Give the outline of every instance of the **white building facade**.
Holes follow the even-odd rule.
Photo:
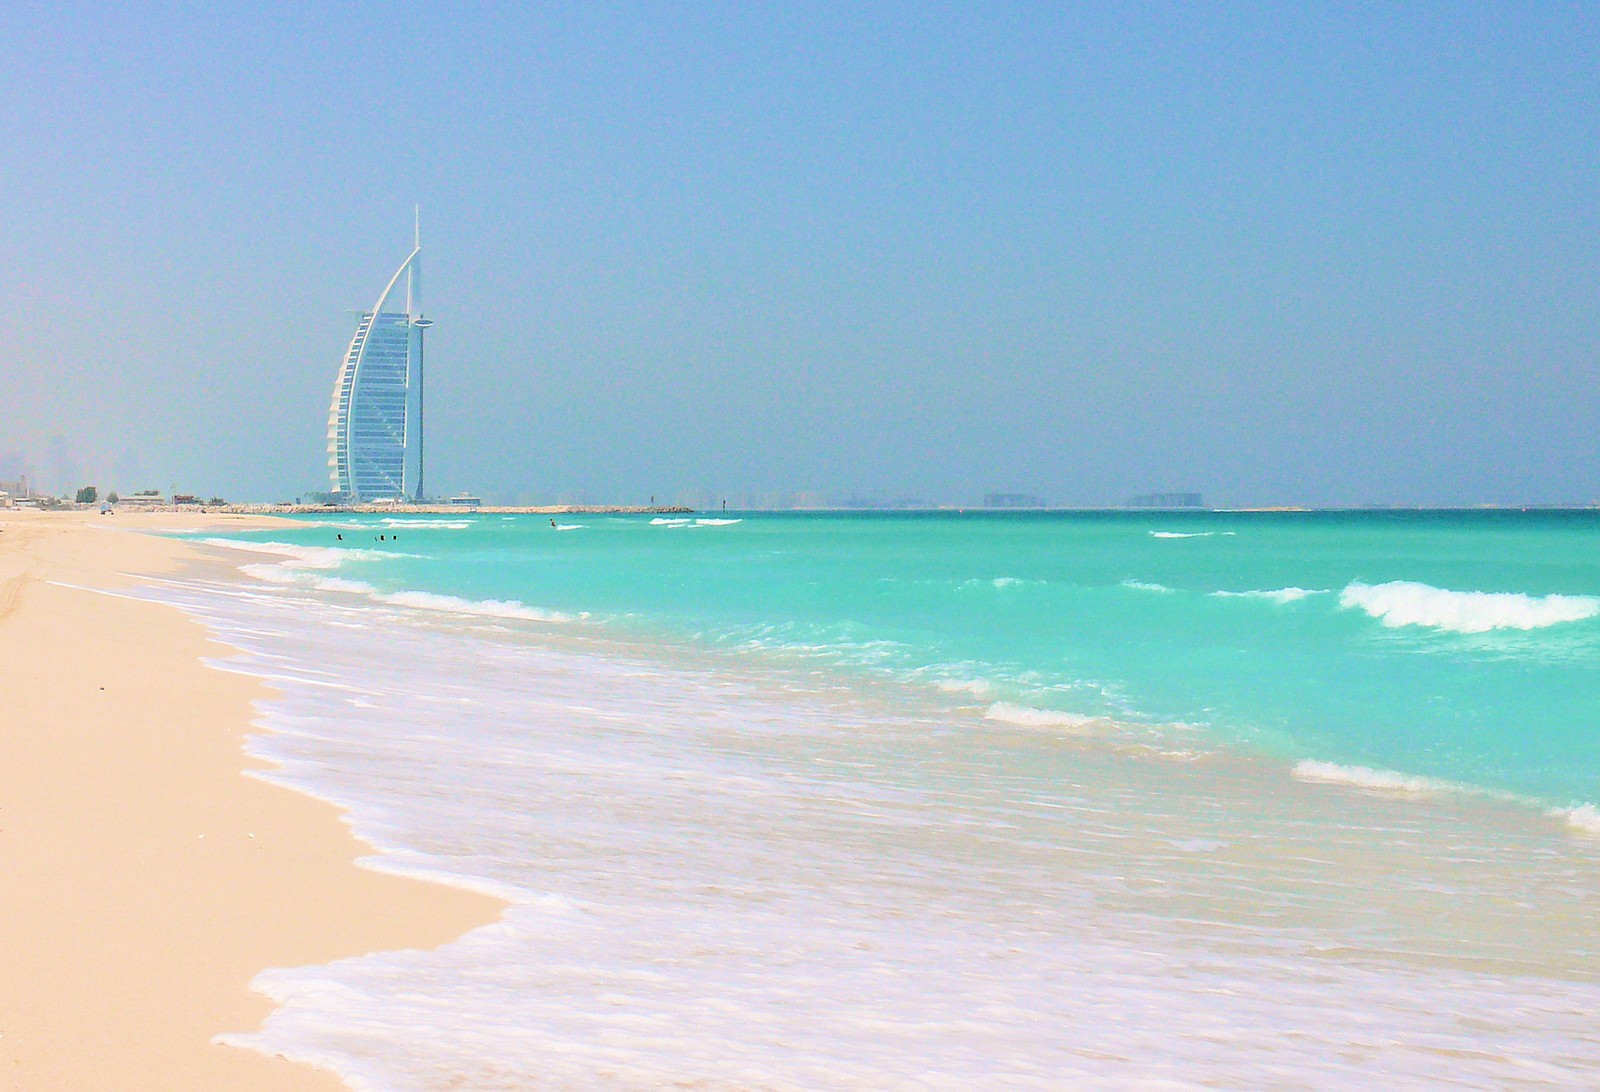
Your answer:
[[[328,419],[328,464],[332,492],[345,502],[423,501],[423,336],[430,323],[420,310],[420,229],[413,250],[397,270],[371,309],[363,314],[336,377]],[[406,282],[404,310],[392,309],[389,302],[404,275]]]

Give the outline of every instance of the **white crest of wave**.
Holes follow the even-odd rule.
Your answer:
[[[1121,582],[1122,586],[1133,589],[1161,593],[1172,593],[1174,589],[1158,583],[1128,579]]]
[[[480,616],[520,619],[547,622],[566,622],[574,620],[572,615],[530,607],[516,600],[470,600],[458,597],[426,592],[406,591],[391,593],[374,593],[373,599],[392,605]]]
[[[1095,722],[1096,718],[1058,710],[1043,709],[1004,702],[996,702],[989,707],[985,714],[986,719],[1018,726],[1037,728],[1082,728]]]
[[[1046,581],[1006,576],[991,578],[973,578],[962,581],[958,588],[963,590],[991,588],[997,590],[1003,590],[1019,587],[1044,585]]]
[[[1350,785],[1361,788],[1413,793],[1429,793],[1451,789],[1448,784],[1432,779],[1361,766],[1348,766],[1313,760],[1302,760],[1292,769],[1292,776],[1303,781]]]
[[[1274,590],[1217,591],[1210,594],[1217,597],[1263,599],[1282,604],[1294,602],[1316,595],[1328,594],[1327,589],[1308,589],[1297,587],[1289,587]]]
[[[1593,804],[1586,804],[1554,813],[1565,818],[1568,826],[1583,833],[1600,836],[1600,809]]]
[[[1459,633],[1481,633],[1499,629],[1533,630],[1557,624],[1584,620],[1600,615],[1600,598],[1557,594],[1536,596],[1514,593],[1458,592],[1409,581],[1395,581],[1377,585],[1353,582],[1340,592],[1341,607],[1358,607],[1387,627],[1426,626]]]
[[[715,527],[729,526],[743,522],[742,518],[702,518],[680,517],[655,517],[650,520],[650,525],[674,528]]]
[[[584,529],[586,525],[572,524],[557,524],[554,528],[558,531],[570,531]]]
[[[445,529],[458,530],[471,528],[475,521],[465,520],[431,519],[403,518],[387,517],[380,521],[385,525],[397,528],[402,527],[420,529]]]
[[[1216,532],[1183,532],[1149,531],[1150,537],[1161,539],[1184,539],[1202,537],[1212,537]]]

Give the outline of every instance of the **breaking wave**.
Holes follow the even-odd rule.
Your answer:
[[[1572,808],[1558,811],[1554,814],[1565,819],[1568,826],[1583,833],[1600,836],[1600,810],[1593,804],[1585,804]]]
[[[573,615],[531,607],[516,600],[473,600],[427,592],[406,591],[391,593],[373,593],[372,598],[383,603],[417,609],[432,610],[479,616],[529,620],[544,622],[567,622],[575,620]]]
[[[1430,793],[1450,790],[1455,787],[1438,780],[1360,766],[1348,766],[1313,760],[1303,760],[1295,765],[1291,774],[1299,780],[1356,786],[1360,788],[1409,793]]]
[[[241,572],[269,583],[314,588],[319,590],[343,592],[358,594],[370,594],[376,591],[373,586],[364,582],[323,575],[317,572],[285,564],[274,563],[270,564],[248,564],[240,566]]]
[[[476,521],[468,520],[424,519],[401,517],[386,517],[381,520],[382,524],[392,527],[402,527],[420,529],[443,529],[458,530],[471,528]]]
[[[1095,723],[1098,718],[1063,711],[1044,709],[1004,702],[996,702],[989,707],[985,714],[986,719],[1023,727],[1040,728],[1060,728],[1079,729]]]
[[[1172,593],[1175,589],[1159,583],[1128,579],[1121,582],[1121,586],[1137,590],[1147,591],[1159,593]]]
[[[528,606],[520,601],[490,599],[474,600],[420,591],[383,592],[370,583],[325,574],[348,561],[388,559],[415,556],[378,550],[325,547],[308,547],[278,542],[243,542],[219,538],[203,540],[207,544],[280,556],[282,562],[241,564],[240,572],[270,583],[361,595],[389,605],[485,617],[495,617],[545,622],[570,622],[575,616]]]
[[[1499,629],[1533,630],[1563,623],[1586,620],[1600,615],[1600,597],[1561,595],[1532,596],[1518,593],[1458,592],[1409,581],[1396,581],[1375,585],[1353,582],[1340,593],[1340,606],[1361,609],[1387,627],[1420,626],[1467,634],[1488,632]]]

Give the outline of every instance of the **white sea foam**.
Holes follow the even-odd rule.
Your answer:
[[[554,530],[561,531],[572,531],[581,529],[585,529],[586,525],[574,524],[557,524]]]
[[[1553,814],[1564,819],[1571,828],[1586,834],[1600,836],[1600,809],[1593,804],[1585,804],[1568,809],[1559,810]]]
[[[573,615],[531,607],[519,601],[490,599],[476,600],[419,591],[404,591],[391,593],[374,592],[371,597],[380,602],[416,609],[442,611],[477,616],[519,619],[543,622],[569,622],[575,619]]]
[[[927,722],[872,704],[811,704],[760,681],[679,661],[603,656],[544,642],[441,631],[383,611],[252,587],[245,593],[161,588],[245,653],[234,669],[273,675],[282,695],[262,705],[271,734],[252,738],[251,753],[277,764],[267,775],[345,807],[354,831],[385,855],[379,866],[504,895],[512,903],[502,919],[435,951],[383,952],[326,965],[262,973],[252,985],[281,1003],[260,1029],[224,1042],[318,1063],[356,1088],[1507,1087],[1533,1079],[1575,1088],[1600,1069],[1599,990],[1588,977],[1459,971],[1449,959],[1422,963],[1391,904],[1437,905],[1427,880],[1469,885],[1448,892],[1464,909],[1583,899],[1595,888],[1584,871],[1546,870],[1518,839],[1506,848],[1408,832],[1408,844],[1473,854],[1472,869],[1426,871],[1440,853],[1381,858],[1386,841],[1360,825],[1306,829],[1307,817],[1255,782],[1229,783],[1224,773],[1097,777],[1108,767],[1062,767],[1048,731],[1037,748],[1007,747],[1004,766],[977,763],[967,734],[929,732]],[[1242,888],[1269,900],[1274,922],[1246,909],[1225,940],[1196,927],[1192,910],[1226,914]],[[353,641],[329,619],[370,609],[384,640]],[[1521,951],[1441,928],[1449,954]],[[1374,959],[1327,959],[1326,952],[1375,944]],[[1192,868],[1194,854],[1227,853],[1225,868]],[[1372,882],[1395,878],[1391,897],[1373,904]],[[1514,932],[1526,920],[1518,908],[1495,920]]]
[[[1217,597],[1265,599],[1280,604],[1288,604],[1316,595],[1328,594],[1327,589],[1308,589],[1297,587],[1288,587],[1279,589],[1265,590],[1230,591],[1220,590],[1210,594]]]
[[[472,527],[476,521],[472,520],[426,519],[403,517],[387,517],[381,520],[382,524],[392,527],[399,528],[460,530]]]
[[[992,694],[994,689],[993,685],[989,680],[982,678],[951,678],[939,680],[936,685],[939,691],[949,693],[966,693],[981,699],[985,698]]]
[[[382,603],[409,608],[484,617],[494,617],[553,623],[574,621],[575,615],[532,607],[519,601],[491,599],[476,600],[418,591],[382,592],[370,583],[324,574],[325,570],[335,568],[347,561],[409,556],[370,550],[298,546],[282,543],[242,543],[215,539],[216,544],[248,549],[258,546],[269,547],[264,552],[282,555],[286,561],[269,564],[253,563],[240,566],[240,571],[257,579],[275,584],[313,588],[318,590],[363,595]]]
[[[1023,587],[1044,585],[1046,581],[1007,576],[1002,576],[993,578],[974,578],[965,580],[960,583],[959,588],[965,590],[970,589],[974,590],[983,589],[1005,590]],[[922,581],[927,584],[938,584],[938,581]]]
[[[1080,729],[1096,723],[1097,718],[1059,710],[1044,709],[1005,702],[996,702],[989,707],[985,714],[986,719],[1023,727]]]
[[[1151,531],[1147,533],[1152,537],[1159,539],[1181,539],[1214,537],[1218,536],[1229,537],[1236,535],[1233,531],[1174,532],[1164,531]]]
[[[417,556],[393,551],[351,547],[318,547],[272,541],[254,542],[220,538],[201,539],[203,544],[247,552],[272,554],[286,559],[280,564],[297,569],[334,569],[350,561],[377,561]]]
[[[1349,766],[1313,760],[1302,760],[1292,770],[1293,777],[1305,781],[1350,785],[1361,788],[1407,793],[1433,793],[1451,790],[1455,787],[1443,781],[1361,766]]]
[[[240,566],[240,572],[270,583],[311,588],[328,591],[357,594],[371,594],[377,590],[366,582],[325,575],[319,572],[301,570],[282,564],[247,564]]]
[[[1172,593],[1174,589],[1159,583],[1128,579],[1121,582],[1122,586],[1132,589],[1160,593]]]
[[[717,527],[734,525],[744,521],[739,518],[654,517],[650,521],[650,525],[676,528],[705,527]]]
[[[1387,627],[1421,626],[1459,633],[1481,633],[1499,629],[1531,630],[1600,616],[1600,597],[1555,594],[1540,596],[1512,593],[1470,592],[1452,591],[1412,581],[1394,581],[1376,585],[1354,582],[1344,588],[1339,597],[1342,607],[1361,609]]]

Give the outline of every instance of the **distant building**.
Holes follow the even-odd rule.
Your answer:
[[[988,493],[984,495],[983,506],[987,508],[1039,508],[1044,507],[1043,499],[1038,496],[1028,493]]]
[[[397,270],[372,307],[362,315],[336,378],[328,419],[328,462],[332,492],[345,502],[423,500],[423,333],[432,323],[420,311],[420,230],[418,226],[413,250]],[[406,278],[405,310],[385,310],[403,274]]]
[[[1128,507],[1149,508],[1203,508],[1202,494],[1195,492],[1169,492],[1148,494],[1133,497],[1128,502]]]

